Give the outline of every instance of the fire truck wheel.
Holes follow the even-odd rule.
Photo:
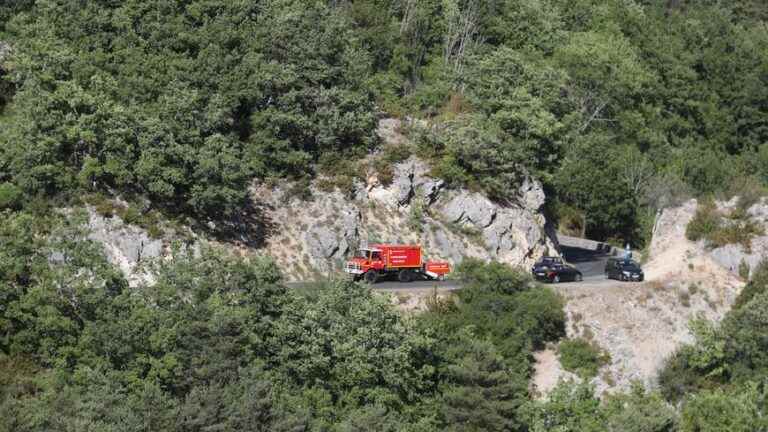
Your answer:
[[[364,274],[364,278],[367,283],[372,284],[376,283],[378,279],[378,274],[374,271],[370,270],[372,271],[369,271]]]
[[[413,278],[412,272],[409,270],[401,270],[398,275],[398,279],[399,281],[404,283],[411,282]]]

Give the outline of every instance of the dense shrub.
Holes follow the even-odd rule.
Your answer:
[[[742,258],[739,264],[738,269],[738,273],[741,278],[746,280],[749,279],[750,274],[750,270],[751,270],[749,265],[744,258]]]
[[[705,200],[700,203],[693,218],[686,227],[686,236],[689,240],[696,241],[709,238],[717,231],[721,228],[721,216],[718,212],[714,203],[712,200]]]
[[[21,206],[23,198],[23,191],[12,183],[5,182],[0,184],[0,210],[7,209],[17,209]]]
[[[747,304],[755,297],[768,291],[768,263],[764,259],[754,270],[752,278],[749,281],[739,293],[733,305],[733,309],[739,309]]]
[[[558,357],[560,362],[564,369],[574,373],[583,378],[588,379],[592,378],[596,376],[600,367],[610,362],[610,356],[603,350],[593,342],[592,343],[582,339],[569,339],[561,342],[558,346]]]
[[[500,294],[512,294],[523,290],[529,287],[531,280],[526,274],[516,271],[509,266],[498,262],[485,262],[479,259],[471,258],[465,258],[455,269],[456,277],[463,282],[468,289],[462,292],[463,298],[468,298],[475,292],[494,292]]]

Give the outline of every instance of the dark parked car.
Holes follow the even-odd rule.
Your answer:
[[[575,268],[567,265],[559,264],[555,264],[547,268],[534,272],[534,277],[538,280],[544,280],[553,283],[557,283],[565,281],[581,281],[583,277],[581,272]]]
[[[561,257],[555,257],[545,256],[540,260],[533,265],[531,270],[535,278],[538,273],[545,271],[554,266],[559,265],[565,265]]]
[[[639,264],[631,259],[623,258],[609,258],[605,267],[605,275],[610,279],[615,279],[623,281],[644,281],[644,274]]]

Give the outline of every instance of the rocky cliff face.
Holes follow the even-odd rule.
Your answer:
[[[731,244],[710,250],[710,253],[713,259],[734,274],[739,274],[739,267],[743,262],[747,264],[751,275],[759,264],[768,256],[768,235],[761,235],[753,238],[748,249],[738,244]],[[756,223],[763,228],[764,232],[768,232],[768,200],[764,198],[748,208],[746,212],[752,222]],[[738,200],[735,198],[727,202],[718,203],[718,210],[725,212],[730,212],[736,207]]]
[[[312,185],[312,201],[289,196],[290,185],[275,187],[255,185],[252,191],[254,201],[263,203],[269,232],[266,238],[265,250],[275,257],[290,280],[317,278],[317,272],[326,273],[338,270],[347,256],[363,243],[371,242],[421,243],[430,258],[446,259],[454,263],[460,262],[465,256],[498,260],[516,266],[527,266],[544,254],[556,250],[555,237],[546,227],[546,220],[542,213],[545,197],[541,184],[528,177],[517,190],[509,192],[509,206],[493,202],[480,193],[462,189],[448,189],[442,180],[430,176],[428,166],[417,158],[411,158],[395,166],[393,182],[387,186],[382,184],[373,176],[364,184],[359,182],[348,196],[338,191],[325,192]],[[405,138],[395,132],[395,125],[392,120],[383,122],[380,131],[382,139],[402,143]]]
[[[516,266],[527,266],[544,254],[556,250],[556,235],[548,230],[542,210],[545,198],[541,184],[530,178],[525,179],[517,190],[509,191],[508,206],[493,202],[480,193],[462,189],[448,189],[441,179],[430,176],[428,166],[417,158],[411,158],[393,167],[394,176],[390,184],[382,185],[375,176],[355,185],[354,190],[348,193],[321,190],[316,183],[310,186],[312,199],[297,198],[291,191],[294,185],[269,186],[257,183],[252,188],[252,198],[258,214],[258,222],[247,226],[237,235],[234,248],[239,253],[264,253],[273,256],[289,281],[314,280],[339,270],[348,256],[364,243],[381,242],[422,244],[428,259],[445,259],[457,265],[465,257],[498,260]],[[116,216],[108,219],[90,210],[90,238],[104,245],[108,258],[124,272],[133,283],[143,280],[140,262],[169,255],[170,236],[163,240],[151,239],[143,229],[127,225]],[[397,121],[384,120],[380,129],[381,137],[390,144],[402,144],[407,139],[397,132]]]
[[[329,272],[339,269],[346,257],[363,243],[372,242],[417,243],[422,245],[430,258],[439,258],[458,263],[466,256],[497,260],[517,266],[526,266],[548,251],[555,251],[555,244],[545,228],[546,222],[541,210],[544,203],[544,194],[540,184],[530,178],[511,196],[519,204],[504,206],[493,202],[480,193],[463,190],[448,190],[441,180],[429,176],[427,165],[413,158],[395,166],[393,183],[385,187],[374,180],[366,184],[359,184],[350,197],[338,192],[323,192],[313,186],[311,202],[287,196],[287,187],[270,188],[263,185],[254,186],[253,198],[267,205],[265,214],[271,226],[265,249],[276,258],[290,279],[312,279],[316,271]]]
[[[152,281],[148,273],[141,270],[141,264],[163,256],[168,252],[167,247],[161,239],[152,239],[144,229],[124,223],[118,216],[106,217],[98,214],[94,209],[89,207],[87,229],[89,239],[102,245],[107,259],[115,266],[119,268],[128,279],[130,285],[136,285],[142,282]]]

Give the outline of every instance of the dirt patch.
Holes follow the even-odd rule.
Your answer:
[[[548,347],[547,349],[533,353],[535,361],[533,378],[531,382],[531,393],[537,398],[543,398],[562,380],[571,380],[578,381],[579,379],[576,375],[564,370],[560,364],[555,347]]]

